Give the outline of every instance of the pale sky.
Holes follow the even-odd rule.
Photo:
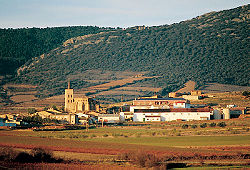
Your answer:
[[[250,0],[0,0],[0,28],[12,28],[35,27],[46,27],[67,26],[84,25],[111,27],[125,27],[123,28],[139,25],[143,25],[148,26],[169,24],[176,23],[213,11],[218,11],[237,7],[242,5],[246,5],[250,3]]]

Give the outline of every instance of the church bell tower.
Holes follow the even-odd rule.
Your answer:
[[[74,100],[73,93],[73,89],[70,89],[70,81],[68,81],[68,87],[69,88],[65,89],[65,112],[72,113],[70,112],[75,112]]]

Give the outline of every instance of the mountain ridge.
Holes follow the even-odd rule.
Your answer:
[[[34,58],[18,69],[18,75],[15,80],[16,83],[28,83],[38,85],[41,97],[48,95],[47,91],[52,90],[51,95],[62,93],[67,80],[74,75],[79,75],[79,77],[72,80],[73,87],[77,89],[88,86],[93,84],[87,82],[88,78],[83,76],[85,71],[98,69],[102,72],[111,71],[120,71],[143,72],[148,71],[145,76],[160,76],[152,80],[142,80],[141,84],[154,84],[155,87],[164,87],[160,94],[165,95],[170,91],[178,89],[186,82],[190,80],[197,82],[197,88],[207,83],[212,82],[249,86],[249,46],[249,4],[238,8],[216,12],[211,12],[186,21],[175,24],[150,27],[137,27],[107,31],[103,33],[92,34],[91,36],[77,37],[69,39],[55,49],[38,57]],[[119,79],[119,76],[115,77],[110,76],[110,79],[114,78]]]

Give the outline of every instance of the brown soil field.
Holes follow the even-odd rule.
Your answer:
[[[122,86],[128,83],[132,83],[134,81],[142,80],[148,78],[153,78],[151,77],[130,77],[132,78],[123,79],[119,80],[111,81],[108,83],[103,84],[95,86],[92,86],[87,89],[93,89],[100,90],[107,89],[111,87],[117,86],[119,86],[117,85]]]
[[[226,92],[222,93],[207,93],[208,96],[212,96],[214,97],[205,98],[201,100],[196,101],[192,101],[193,104],[208,104],[215,105],[223,107],[226,107],[228,105],[236,105],[240,107],[249,107],[250,105],[250,99],[243,96],[241,92]]]
[[[80,97],[84,96],[88,92],[94,93],[93,97],[94,96],[99,96],[104,97],[109,96],[108,99],[111,96],[118,99],[123,94],[128,96],[131,95],[133,99],[135,95],[139,96],[140,95],[145,95],[144,93],[140,92],[139,93],[140,89],[151,91],[153,90],[156,91],[160,89],[154,88],[142,87],[143,88],[138,87],[133,89],[133,88],[130,84],[127,90],[120,88],[108,89],[116,86],[123,86],[127,84],[132,83],[135,81],[145,79],[151,77],[142,77],[143,73],[125,72],[120,72],[100,73],[100,71],[95,71],[93,70],[88,72],[88,78],[94,78],[87,81],[99,82],[102,81],[107,83],[102,84],[81,89],[74,90],[74,97]],[[3,113],[9,113],[7,112],[17,113],[22,110],[26,110],[31,107],[37,108],[39,110],[46,107],[53,105],[60,107],[64,105],[64,95],[59,95],[43,99],[39,99],[35,97],[36,92],[35,90],[36,86],[20,84],[21,85],[13,84],[7,84],[3,86],[8,92],[10,99],[15,103],[10,106],[2,108],[1,111]],[[100,80],[95,79],[99,74],[103,75],[104,80]],[[120,80],[113,80],[109,79],[111,75],[115,77],[119,76]],[[129,88],[134,90],[130,92]],[[82,75],[74,75],[77,77]],[[109,101],[104,101],[105,104]]]
[[[35,100],[38,98],[33,95],[14,95],[16,96],[12,96],[10,99],[16,103],[20,103],[27,102],[34,100]]]
[[[129,86],[118,88],[118,90],[133,91],[151,91],[158,92],[163,88],[158,88],[148,87],[144,87],[129,85],[131,86]]]
[[[125,94],[126,95],[144,95],[142,93],[135,91],[119,91],[119,89],[115,90],[109,91],[104,91],[97,94],[96,96],[103,95],[103,96],[108,95],[119,95],[120,96]]]
[[[230,85],[224,84],[214,83],[210,83],[208,84],[204,87],[203,87],[199,89],[203,91],[201,92],[208,93],[217,93],[232,92],[241,91],[239,92],[246,91],[250,91],[250,87],[244,86]]]
[[[131,169],[129,170],[134,170],[145,169],[143,168],[135,167],[131,166],[111,164],[101,162],[101,163],[59,163],[12,163],[0,162],[0,168],[7,169],[25,169],[27,170],[42,169],[48,170],[53,169],[67,169],[86,170],[97,170],[95,169],[102,170],[126,170]]]
[[[193,81],[187,81],[189,82],[185,83],[185,87],[180,89],[181,90],[175,91],[178,93],[187,93],[193,91],[195,88],[195,84],[197,84]]]
[[[2,88],[6,89],[10,87],[11,88],[28,88],[26,89],[32,88],[36,88],[37,86],[30,85],[24,84],[6,84],[2,86],[4,87]]]

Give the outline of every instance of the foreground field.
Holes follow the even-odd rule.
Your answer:
[[[90,165],[96,166],[100,164],[115,165],[129,166],[135,168],[157,166],[168,163],[181,163],[187,166],[235,165],[248,166],[250,163],[250,137],[249,128],[250,123],[249,119],[226,120],[226,126],[222,127],[216,126],[210,127],[211,122],[198,121],[192,122],[176,122],[149,124],[146,125],[130,124],[130,126],[118,126],[88,129],[90,131],[82,130],[46,131],[18,130],[0,131],[0,147],[11,147],[17,149],[29,150],[35,147],[39,147],[46,148],[53,151],[56,156],[69,160],[73,160]],[[199,125],[206,123],[209,125],[205,128],[198,127]],[[194,130],[190,125],[198,125]],[[141,157],[145,158],[144,162],[137,161],[142,159]],[[183,128],[183,125],[188,125],[188,128]],[[215,121],[211,123],[220,123]],[[153,163],[149,161],[156,161]]]

